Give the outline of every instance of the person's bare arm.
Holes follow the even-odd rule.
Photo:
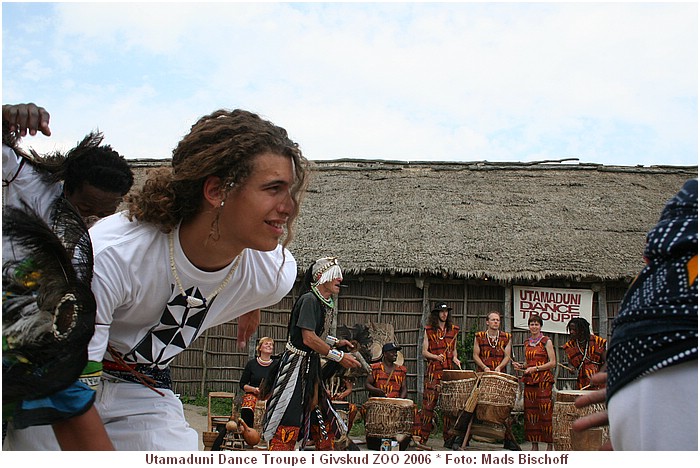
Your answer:
[[[401,385],[400,394],[399,392],[399,397],[405,399],[407,398],[407,387],[406,380],[404,379]]]
[[[247,341],[253,334],[259,325],[261,313],[259,308],[238,317],[237,341],[239,349],[245,348]]]
[[[501,363],[497,366],[495,370],[499,372],[505,372],[506,367],[509,362],[511,361],[512,349],[512,340],[509,339],[508,343],[506,345],[504,350],[505,352],[505,356]]]
[[[484,363],[481,359],[480,356],[480,347],[478,343],[478,341],[475,337],[474,341],[473,350],[473,358],[475,362],[478,371],[482,370],[487,371],[485,370],[490,370]]]
[[[373,397],[385,397],[386,393],[379,388],[375,386],[375,381],[374,376],[371,372],[366,378],[365,387],[369,394]]]
[[[423,341],[422,350],[422,354],[426,359],[430,360],[443,362],[445,359],[445,355],[437,355],[429,352],[429,342],[427,332],[425,332]]]
[[[63,451],[91,451],[114,450],[112,443],[108,436],[103,423],[95,407],[93,405],[88,411],[78,416],[54,423],[52,427],[59,445]]]
[[[301,329],[304,344],[314,350],[321,356],[326,356],[331,348],[325,341],[316,335],[314,331],[306,329]],[[351,368],[360,367],[361,365],[357,359],[349,353],[344,353],[343,357],[339,364],[346,368]]]
[[[580,432],[589,429],[601,427],[608,425],[609,421],[607,410],[604,410],[581,417],[575,420],[572,425],[573,431]],[[592,405],[606,402],[606,388],[601,389],[590,391],[580,396],[575,400],[574,405],[578,408],[583,408]],[[607,377],[607,372],[600,372],[595,374],[591,378],[591,384],[602,386],[606,385]],[[600,447],[600,450],[612,450],[612,441],[608,441]]]

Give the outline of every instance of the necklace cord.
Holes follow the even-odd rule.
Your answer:
[[[216,289],[203,300],[186,294],[177,271],[174,252],[174,235],[172,230],[168,235],[169,241],[169,251],[171,271],[180,293],[191,307],[205,306],[216,296],[217,296],[230,281],[240,262],[241,255],[236,256],[232,266],[226,276]]]

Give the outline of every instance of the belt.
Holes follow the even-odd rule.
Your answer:
[[[307,352],[305,351],[300,350],[294,346],[288,341],[286,344],[286,349],[292,353],[303,357],[307,355]]]
[[[121,364],[111,361],[107,360],[102,361],[103,370],[110,371],[123,371],[136,370],[136,364],[129,364],[125,363]]]

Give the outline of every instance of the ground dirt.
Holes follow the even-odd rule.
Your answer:
[[[204,446],[202,440],[202,433],[207,430],[207,408],[189,404],[184,404],[185,417],[188,422],[199,434],[199,449],[204,451]],[[501,451],[505,450],[501,444],[496,444],[476,441],[472,440],[466,450],[477,451]],[[443,447],[442,436],[438,437],[432,436],[428,442],[428,447],[434,451],[445,451],[449,449]],[[363,437],[351,437],[361,450],[367,450],[366,443]],[[523,450],[530,450],[531,446],[527,442],[520,445]],[[415,447],[409,447],[408,450],[421,450]]]

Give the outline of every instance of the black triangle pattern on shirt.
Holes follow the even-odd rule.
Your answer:
[[[128,353],[123,356],[127,362],[155,365],[161,368],[165,367],[172,359],[189,345],[195,338],[207,314],[210,304],[194,307],[190,306],[183,295],[178,292],[173,292],[173,295],[163,311],[159,324],[150,329],[140,342]],[[201,299],[205,299],[199,290],[194,287],[184,291],[187,295]]]

